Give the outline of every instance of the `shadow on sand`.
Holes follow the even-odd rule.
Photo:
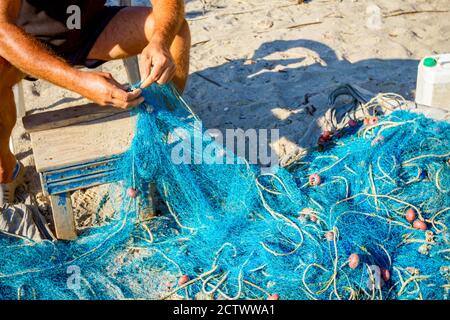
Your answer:
[[[418,60],[386,59],[368,59],[352,63],[347,60],[338,58],[333,49],[322,43],[310,40],[279,40],[265,43],[256,50],[251,59],[230,60],[221,65],[197,71],[191,75],[190,82],[186,95],[188,101],[204,123],[205,127],[223,130],[228,128],[255,129],[279,129],[281,138],[300,147],[308,147],[300,141],[309,141],[302,138],[306,132],[314,132],[315,120],[324,115],[328,108],[326,101],[328,94],[338,85],[347,83],[356,84],[374,93],[383,92],[397,92],[410,99],[415,86]],[[315,112],[311,114],[311,105],[314,105]],[[292,54],[293,48],[297,54]]]

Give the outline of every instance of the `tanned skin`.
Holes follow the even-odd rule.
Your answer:
[[[100,105],[110,105],[123,109],[136,106],[143,101],[140,88],[130,93],[109,74],[95,71],[84,71],[75,68],[56,56],[46,47],[15,25],[20,10],[21,0],[0,0],[0,183],[7,183],[11,181],[16,159],[9,149],[9,139],[16,120],[16,114],[13,94],[11,88],[27,74],[47,81],[77,93]],[[141,87],[145,88],[155,82],[163,84],[172,80],[181,92],[185,88],[189,67],[190,34],[188,26],[184,18],[184,0],[151,0],[153,8],[133,7],[123,9],[113,18],[100,36],[89,54],[88,59],[110,60],[119,59],[141,54],[141,71],[144,82]]]

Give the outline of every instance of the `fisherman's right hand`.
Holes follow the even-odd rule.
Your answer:
[[[90,100],[102,106],[112,106],[117,108],[126,109],[134,107],[144,102],[144,98],[141,95],[143,90],[138,89],[128,92],[128,86],[120,84],[113,78],[111,74],[102,72],[82,72],[82,76],[81,78],[83,90],[82,90],[81,94]]]

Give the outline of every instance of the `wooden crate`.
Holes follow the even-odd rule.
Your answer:
[[[116,181],[115,165],[122,155],[128,148],[132,140],[135,128],[136,116],[131,116],[130,112],[92,104],[52,110],[27,116],[23,119],[25,129],[30,133],[36,168],[40,176],[43,192],[50,196],[57,239],[72,240],[76,238],[75,225],[70,197],[70,192]]]

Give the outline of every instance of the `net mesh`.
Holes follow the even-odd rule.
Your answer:
[[[122,184],[111,188],[108,199],[116,208],[114,216],[101,226],[89,229],[76,242],[36,242],[0,236],[0,298],[5,299],[84,299],[173,298],[177,295],[186,298],[243,299],[352,299],[447,299],[450,282],[449,250],[450,188],[450,123],[432,120],[411,112],[397,111],[366,124],[359,122],[334,133],[332,140],[310,152],[286,168],[273,168],[265,171],[238,158],[198,130],[200,124],[171,85],[153,86],[144,90],[146,102],[134,111],[139,114],[136,132],[131,146],[116,168]],[[143,222],[139,217],[152,182],[168,208],[166,213]],[[181,143],[199,141],[203,148],[193,148],[186,154],[179,153]],[[129,196],[134,189],[141,200]],[[176,163],[174,156],[185,161]]]

